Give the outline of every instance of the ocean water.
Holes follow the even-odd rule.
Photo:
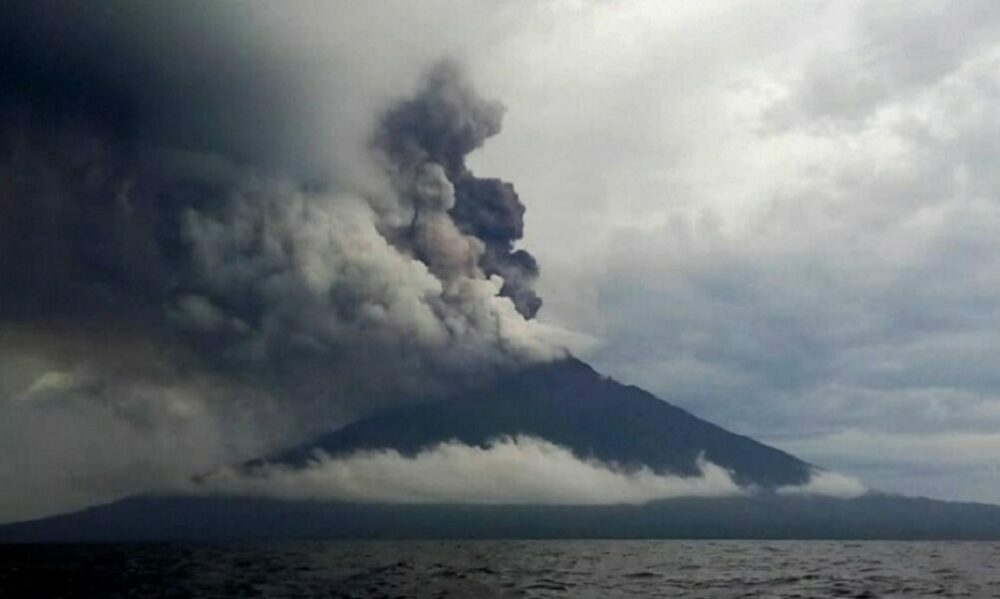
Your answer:
[[[1000,543],[970,542],[562,541],[410,541],[402,542],[324,542],[235,545],[0,545],[0,598],[119,597],[327,597],[331,598],[558,597],[587,598],[644,597],[767,598],[859,597],[1000,597]]]

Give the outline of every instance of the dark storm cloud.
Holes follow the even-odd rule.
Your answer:
[[[278,62],[269,39],[258,25],[252,3],[207,3],[188,0],[162,3],[149,1],[92,3],[81,0],[34,2],[17,0],[5,3],[0,33],[0,91],[9,105],[13,95],[22,107],[50,122],[86,123],[119,141],[144,141],[187,150],[219,152],[241,161],[272,162],[284,169],[297,168],[305,148],[292,148],[303,127],[296,117],[303,108],[302,81]]]

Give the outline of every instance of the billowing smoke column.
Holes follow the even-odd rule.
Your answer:
[[[465,156],[499,131],[502,108],[477,96],[454,64],[432,69],[419,93],[375,120],[367,157],[378,180],[363,190],[311,167],[296,169],[294,152],[281,152],[286,129],[300,132],[304,125],[294,122],[294,83],[269,66],[267,50],[237,41],[244,38],[203,25],[218,8],[194,3],[164,7],[151,3],[23,3],[12,8],[0,35],[0,277],[0,352],[42,354],[60,369],[60,390],[112,404],[137,385],[161,387],[165,398],[182,386],[186,397],[210,387],[212,396],[238,396],[239,410],[256,410],[246,399],[259,396],[307,427],[323,427],[394,401],[465,384],[500,370],[561,354],[541,339],[531,320],[542,303],[531,287],[539,272],[533,256],[513,246],[522,235],[524,209],[510,183],[475,177],[464,164]]]
[[[386,115],[375,143],[387,156],[399,188],[413,204],[414,214],[409,236],[418,239],[427,212],[446,210],[461,232],[480,241],[484,247],[477,264],[489,275],[499,275],[505,280],[500,295],[511,298],[520,313],[527,318],[534,317],[543,303],[532,287],[540,271],[533,256],[524,250],[514,250],[514,243],[523,236],[523,217],[525,210],[512,185],[498,179],[476,177],[465,165],[465,156],[481,146],[487,138],[499,132],[503,110],[502,104],[481,100],[462,78],[459,69],[453,64],[443,63],[430,73],[424,88],[417,97],[398,106]],[[430,266],[435,267],[434,256],[423,256]]]

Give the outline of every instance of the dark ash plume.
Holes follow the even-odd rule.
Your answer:
[[[109,401],[130,395],[122,387],[172,384],[175,378],[211,379],[215,406],[227,387],[293,407],[286,411],[303,426],[323,428],[403,398],[464,384],[496,371],[560,355],[528,320],[541,305],[532,288],[539,271],[533,257],[513,245],[522,235],[524,209],[509,183],[475,177],[464,164],[465,156],[500,129],[501,105],[480,99],[451,64],[434,69],[418,96],[388,111],[375,135],[376,156],[365,154],[358,162],[380,160],[392,181],[390,198],[377,198],[329,174],[296,167],[296,139],[306,125],[294,122],[296,79],[267,48],[245,34],[251,8],[235,4],[236,20],[218,5],[201,3],[101,2],[62,3],[15,2],[0,32],[0,326],[18,327],[18,348],[46,354],[55,330],[63,337],[86,336],[71,356],[59,355],[68,372],[86,361],[86,392]],[[73,389],[73,375],[49,378]],[[140,343],[148,360],[126,353]],[[86,351],[86,342],[105,345],[101,352]]]
[[[524,250],[515,250],[514,245],[523,235],[525,209],[512,185],[499,179],[476,177],[465,163],[466,156],[500,131],[504,108],[501,104],[481,99],[463,77],[459,68],[451,63],[441,63],[430,73],[424,87],[414,99],[405,102],[389,112],[383,121],[375,143],[385,155],[400,191],[414,203],[414,222],[420,218],[421,205],[419,187],[421,177],[431,165],[440,166],[454,194],[448,212],[460,231],[481,241],[485,247],[477,263],[487,276],[498,275],[505,281],[499,293],[513,301],[518,311],[527,318],[534,317],[543,303],[533,288],[540,271],[533,256]]]

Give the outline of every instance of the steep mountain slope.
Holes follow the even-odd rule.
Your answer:
[[[813,467],[793,456],[700,419],[636,387],[624,385],[600,375],[580,360],[568,359],[503,377],[486,387],[447,400],[395,410],[360,421],[330,433],[300,447],[273,456],[268,460],[301,465],[318,449],[337,456],[361,449],[393,448],[407,455],[443,441],[456,440],[471,445],[481,445],[502,435],[529,434],[569,448],[579,457],[592,457],[628,467],[646,465],[655,471],[684,475],[697,475],[696,458],[703,453],[706,459],[733,472],[737,484],[754,484],[765,488],[801,484],[807,480]]]

